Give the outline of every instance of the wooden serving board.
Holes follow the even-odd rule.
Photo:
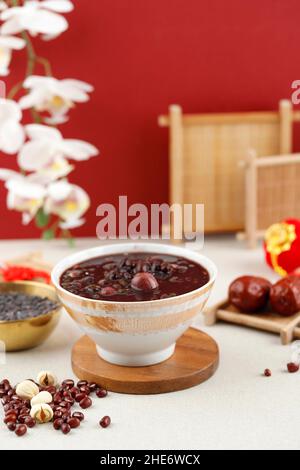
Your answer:
[[[72,352],[72,365],[74,373],[81,379],[95,382],[109,390],[116,392],[132,394],[155,394],[182,390],[199,384],[210,378],[216,370],[219,362],[219,351],[216,342],[208,335],[191,327],[177,342],[175,351],[172,357],[162,363],[151,366],[141,367],[124,367],[111,364],[100,358],[96,351],[95,343],[87,336],[82,337],[74,344]]]
[[[280,335],[281,341],[284,345],[289,344],[293,339],[300,338],[300,312],[288,317],[281,316],[269,310],[262,312],[264,313],[254,314],[243,313],[238,310],[226,299],[207,309],[204,312],[205,321],[206,325],[212,325],[220,320],[226,322],[275,333]]]

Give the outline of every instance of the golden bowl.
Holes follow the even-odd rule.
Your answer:
[[[17,351],[32,348],[42,343],[51,334],[58,322],[61,311],[61,305],[58,308],[46,314],[35,317],[30,317],[23,320],[11,321],[0,321],[0,340],[5,344],[5,351]],[[13,282],[0,282],[0,295],[4,292],[16,292],[45,297],[60,304],[54,288],[46,284],[40,282],[22,281],[17,281]]]

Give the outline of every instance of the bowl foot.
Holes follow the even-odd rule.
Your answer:
[[[158,351],[141,355],[127,355],[115,353],[104,349],[97,345],[96,344],[96,349],[99,356],[106,361],[113,364],[122,366],[135,367],[147,366],[157,364],[164,361],[168,359],[173,355],[175,348],[175,343],[169,347],[165,349]]]

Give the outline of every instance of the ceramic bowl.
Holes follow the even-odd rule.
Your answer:
[[[79,252],[63,259],[55,266],[52,272],[52,281],[57,291],[58,296],[67,311],[80,327],[96,344],[98,354],[105,360],[114,364],[126,366],[141,366],[150,365],[161,362],[169,358],[174,352],[176,340],[187,330],[204,306],[208,298],[216,277],[217,269],[213,262],[203,255],[177,246],[139,242],[100,246]],[[208,270],[210,277],[209,282],[200,288],[179,296],[151,301],[131,302],[120,302],[88,299],[71,293],[61,287],[60,278],[63,272],[74,265],[91,258],[122,253],[133,253],[135,252],[143,252],[174,255],[184,257],[199,263]]]
[[[47,314],[36,317],[30,317],[22,320],[12,321],[0,321],[0,334],[1,348],[8,352],[28,349],[39,345],[47,339],[54,329],[58,322],[61,311],[61,306]],[[40,282],[22,281],[14,282],[0,282],[0,294],[6,292],[15,292],[44,297],[59,303],[55,290],[53,287]]]

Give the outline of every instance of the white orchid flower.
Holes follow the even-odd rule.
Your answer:
[[[7,181],[11,179],[22,178],[22,175],[19,173],[13,170],[2,168],[0,168],[0,181]]]
[[[23,144],[25,136],[25,133],[23,127],[20,123],[22,117],[22,113],[18,105],[15,101],[2,98],[0,98],[0,150],[8,154],[13,154],[17,153]]]
[[[57,215],[67,223],[63,228],[70,228],[73,224],[73,229],[80,222],[81,216],[89,209],[90,201],[88,194],[79,186],[71,184],[66,181],[59,181],[53,183],[48,186],[48,195],[45,202],[44,207],[45,212]]]
[[[37,212],[43,205],[46,194],[46,188],[40,184],[31,182],[29,178],[16,174],[19,176],[12,176],[6,181],[5,186],[8,190],[7,199],[7,205],[8,209],[13,209],[22,212],[22,218],[23,224],[28,224],[33,219]]]
[[[0,11],[2,11],[8,8],[8,6],[4,0],[0,0]]]
[[[61,222],[59,223],[59,227],[64,230],[68,230],[77,228],[81,226],[85,223],[85,219],[83,218],[79,218],[81,219],[72,220],[65,222]]]
[[[25,127],[27,135],[31,140],[25,143],[18,154],[18,164],[23,170],[31,172],[36,172],[41,176],[48,178],[48,182],[67,175],[73,168],[66,159],[81,160],[86,160],[91,157],[95,156],[99,153],[96,147],[82,140],[70,139],[64,139],[60,131],[52,127],[38,124],[30,124]]]
[[[89,100],[89,93],[93,91],[93,87],[89,83],[74,79],[67,79],[59,80],[52,77],[38,76],[34,75],[28,77],[24,82],[23,87],[29,90],[29,93],[21,98],[19,102],[21,109],[35,108],[37,111],[42,112],[46,111],[50,113],[51,117],[48,121],[49,124],[59,124],[67,120],[67,112],[73,107],[75,102],[85,102]]]
[[[45,1],[31,0],[33,1],[28,1],[22,6],[11,7],[3,10],[0,17],[4,22],[1,28],[1,34],[7,35],[19,33],[26,30],[33,36],[38,34],[42,34],[44,39],[51,39],[56,37],[66,30],[68,27],[68,21],[59,13],[65,13],[70,12],[73,8],[73,3],[69,0],[43,0]]]
[[[25,47],[25,41],[20,38],[12,36],[0,36],[0,76],[4,76],[8,75],[9,71],[9,65],[11,61],[12,55],[12,50],[19,50]]]

